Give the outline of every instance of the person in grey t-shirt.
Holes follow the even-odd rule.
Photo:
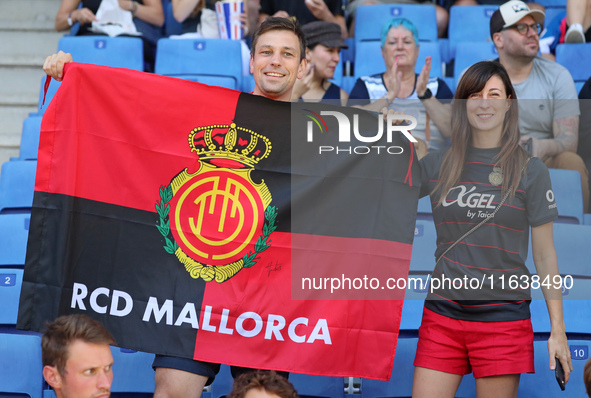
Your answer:
[[[490,19],[490,34],[499,55],[499,61],[507,70],[518,97],[520,118],[519,126],[522,134],[522,143],[527,143],[531,137],[531,154],[542,159],[549,168],[569,169],[579,171],[583,189],[584,212],[588,212],[589,193],[588,172],[581,157],[576,154],[578,137],[579,111],[576,91],[572,77],[566,68],[537,56],[539,49],[539,35],[545,15],[542,11],[532,10],[520,0],[512,0],[499,7]]]

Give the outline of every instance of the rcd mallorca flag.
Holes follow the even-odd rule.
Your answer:
[[[30,232],[17,327],[40,332],[45,322],[63,314],[82,313],[102,322],[114,336],[119,347],[240,366],[325,375],[389,379],[392,369],[404,291],[391,289],[386,279],[407,277],[418,194],[418,163],[413,161],[412,147],[402,134],[390,131],[376,136],[379,118],[347,109],[284,103],[227,89],[128,70],[73,63],[66,65],[65,78],[43,118]],[[356,131],[367,117],[372,121],[372,134]],[[371,144],[360,135],[376,137]],[[348,139],[346,118],[350,120]]]

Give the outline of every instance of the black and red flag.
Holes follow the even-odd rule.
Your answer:
[[[389,379],[392,367],[404,293],[387,285],[387,278],[407,278],[418,195],[418,163],[413,161],[412,147],[401,133],[384,134],[371,142],[359,138],[353,123],[355,111],[299,104],[293,105],[221,88],[128,70],[73,63],[66,65],[65,78],[43,118],[29,240],[17,327],[40,331],[46,321],[67,313],[84,313],[102,322],[124,348],[235,365],[325,375]],[[351,121],[352,140],[343,140],[342,120],[321,109],[338,112]],[[373,131],[382,121],[370,115],[358,116],[371,119]]]

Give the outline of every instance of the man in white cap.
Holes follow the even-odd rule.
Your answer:
[[[572,77],[566,68],[554,62],[539,57],[539,36],[545,16],[542,11],[532,10],[522,1],[512,0],[503,4],[493,14],[490,21],[490,34],[499,55],[499,62],[506,68],[519,100],[519,124],[524,144],[529,142],[532,155],[541,158],[549,168],[554,168],[575,170],[580,172],[583,189],[583,201],[586,213],[589,197],[588,172],[582,159],[576,154],[578,137],[579,109],[576,90]]]

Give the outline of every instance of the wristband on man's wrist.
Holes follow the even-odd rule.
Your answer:
[[[72,13],[73,12],[70,12],[67,18],[68,25],[71,27],[73,26]]]

